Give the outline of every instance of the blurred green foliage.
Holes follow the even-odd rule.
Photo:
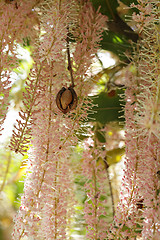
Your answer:
[[[2,240],[6,240],[11,239],[12,225],[13,218],[20,205],[20,201],[18,200],[23,192],[24,182],[23,182],[25,175],[24,175],[26,167],[23,163],[24,157],[21,156],[11,152],[7,147],[2,148],[2,146],[1,145],[0,154],[0,239]]]
[[[138,41],[138,36],[126,22],[125,20],[125,16],[127,13],[128,19],[130,15],[130,19],[133,12],[132,8],[126,11],[127,10],[120,9],[121,5],[119,5],[118,1],[114,0],[91,0],[95,9],[99,9],[100,6],[100,12],[108,17],[108,21],[107,24],[108,30],[103,33],[103,38],[101,42],[101,47],[105,50],[110,51],[115,54],[118,55],[121,60],[128,63],[128,59],[125,55],[126,49],[127,51],[128,52],[132,52],[132,45],[130,39],[134,42]],[[137,3],[137,1],[135,0],[123,0],[120,2],[126,5],[126,6],[130,6],[131,3]],[[119,16],[118,11],[121,11],[121,16]]]
[[[92,108],[93,112],[94,113],[89,113],[88,117],[89,119],[92,118],[92,121],[96,121],[101,123],[104,124],[115,121],[120,122],[124,122],[124,117],[123,108],[125,104],[124,99],[123,101],[122,95],[124,95],[124,90],[122,89],[118,89],[115,91],[116,90],[112,90],[112,94],[111,92],[107,93],[108,92],[102,92],[99,94],[95,96],[91,97],[93,101],[94,107]]]

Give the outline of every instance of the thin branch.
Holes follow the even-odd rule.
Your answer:
[[[104,69],[105,69],[102,61],[99,57],[97,53],[95,55],[99,62],[102,68],[102,71],[104,71]]]
[[[71,86],[74,87],[75,85],[74,84],[73,73],[71,61],[70,55],[69,40],[69,27],[67,27],[67,31],[68,31],[66,40],[67,42],[67,49],[68,63],[68,69],[70,73],[71,79],[71,84],[72,82]]]

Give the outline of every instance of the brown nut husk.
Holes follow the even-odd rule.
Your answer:
[[[56,103],[58,108],[64,113],[66,113],[76,108],[78,100],[77,95],[74,89],[72,88],[74,87],[70,87],[68,88],[62,87],[62,88],[58,93],[56,97]]]
[[[63,109],[65,109],[69,106],[72,101],[73,98],[72,95],[71,91],[68,89],[67,89],[62,93],[61,98],[61,105]]]

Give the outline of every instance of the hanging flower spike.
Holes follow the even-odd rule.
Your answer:
[[[31,125],[32,137],[32,145],[30,153],[27,175],[25,182],[24,193],[21,199],[21,206],[15,221],[15,226],[13,234],[13,239],[20,240],[25,236],[31,239],[52,239],[56,240],[69,238],[68,230],[69,222],[72,217],[69,213],[73,202],[72,195],[70,161],[70,147],[76,145],[78,140],[75,134],[80,128],[81,119],[87,115],[86,108],[84,108],[85,100],[90,90],[88,87],[89,83],[85,81],[88,75],[86,72],[89,69],[85,68],[79,73],[74,70],[73,75],[75,81],[75,74],[76,78],[75,89],[78,84],[78,97],[82,100],[74,110],[75,115],[73,119],[69,114],[64,115],[57,111],[55,97],[60,88],[61,90],[58,96],[58,103],[63,110],[70,109],[77,104],[77,96],[73,90],[73,85],[62,90],[61,87],[69,85],[70,79],[66,65],[66,56],[64,52],[66,48],[67,28],[71,20],[76,24],[83,13],[79,11],[77,1],[69,0],[71,1],[63,0],[61,1],[53,1],[42,9],[41,21],[43,24],[45,32],[40,42],[39,51],[40,58],[34,59],[39,67],[35,75],[35,79],[39,78],[38,84],[42,87],[38,105],[34,104],[31,117],[36,121]],[[102,21],[103,17],[99,15],[98,27],[93,32],[98,35],[97,40],[100,38],[99,32],[102,31],[104,24]],[[88,61],[92,56],[85,52],[81,58],[84,64],[89,67]],[[92,54],[96,51],[97,41],[89,41],[88,45],[92,50]],[[87,27],[89,31],[91,24]],[[78,28],[73,28],[75,32]],[[74,44],[79,45],[79,41]],[[84,35],[81,36],[83,41]],[[73,63],[75,61],[73,55]],[[68,99],[66,100],[66,94]]]
[[[158,239],[160,227],[159,223],[160,215],[160,210],[159,206],[160,202],[159,187],[159,180],[156,171],[160,169],[160,123],[159,119],[160,105],[160,90],[159,45],[160,41],[159,28],[160,23],[158,2],[141,0],[136,7],[140,10],[136,20],[135,13],[132,18],[138,22],[137,26],[142,39],[137,44],[131,64],[135,71],[131,73],[130,71],[127,72],[126,81],[126,104],[125,108],[126,130],[126,156],[124,174],[122,181],[121,199],[116,212],[115,221],[110,238],[133,239],[139,234],[144,239]],[[143,207],[138,209],[137,204],[143,200]]]
[[[10,83],[10,78],[9,74],[5,73],[4,74],[0,73],[1,74],[0,79],[0,96],[1,94],[0,101],[0,136],[1,134],[1,130],[2,132],[3,128],[2,126],[5,120],[8,108],[9,102],[9,94],[10,86],[9,86],[11,82]]]
[[[97,144],[99,143],[92,141],[94,140],[90,138],[86,140],[84,144],[85,148],[83,154],[82,173],[85,177],[86,181],[84,188],[86,192],[87,198],[84,205],[84,210],[86,225],[87,232],[86,235],[87,239],[98,240],[98,239],[102,240],[106,239],[107,235],[106,230],[107,223],[106,218],[102,218],[107,214],[105,209],[106,203],[106,199],[101,200],[101,196],[106,194],[104,187],[105,186],[107,182],[107,178],[106,171],[103,166],[102,164],[98,164],[98,158],[102,158],[103,159],[105,155],[105,151],[102,151],[102,146]]]
[[[32,28],[28,28],[27,24],[25,23],[27,15],[32,12],[32,7],[35,3],[37,1],[24,1],[19,10],[16,7],[16,1],[11,1],[7,0],[5,1],[1,1],[0,6],[1,11],[0,18],[1,27],[0,30],[0,94],[2,94],[2,98],[0,100],[0,131],[2,130],[1,127],[5,119],[9,104],[9,98],[8,100],[9,94],[10,86],[12,82],[10,80],[10,71],[12,71],[18,64],[17,57],[15,51],[16,45],[15,40],[21,40],[18,42],[22,42],[22,34],[24,38],[28,34],[26,33],[30,33]],[[24,33],[26,34],[25,36],[24,36],[23,32]],[[32,37],[32,34],[29,35]]]

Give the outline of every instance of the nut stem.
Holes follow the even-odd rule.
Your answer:
[[[68,31],[66,40],[67,42],[67,49],[68,63],[68,69],[70,73],[71,79],[71,86],[74,87],[75,85],[74,86],[73,72],[72,67],[70,54],[69,41],[69,25],[67,28],[67,32]]]

